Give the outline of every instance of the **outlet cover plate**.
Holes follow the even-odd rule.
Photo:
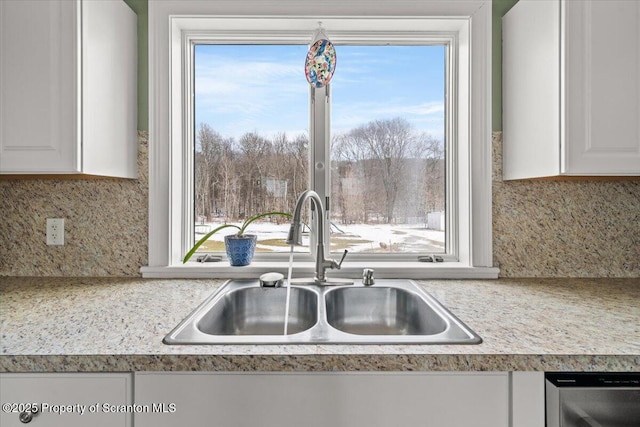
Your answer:
[[[46,241],[47,245],[64,245],[64,218],[47,218],[46,237]]]

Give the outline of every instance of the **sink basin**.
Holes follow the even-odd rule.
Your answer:
[[[433,335],[443,333],[447,328],[447,322],[416,294],[397,287],[354,287],[334,289],[327,293],[325,297],[326,302],[327,320],[332,327],[344,332],[359,335]]]
[[[287,335],[284,334],[284,318],[287,288],[260,288],[258,280],[230,280],[205,301],[165,337],[165,344],[477,344],[482,342],[481,338],[414,282],[410,280],[377,279],[375,286],[364,287],[361,282],[345,286],[317,286],[313,282],[291,285],[291,291]]]
[[[284,333],[286,294],[286,288],[277,288],[273,289],[257,287],[248,287],[234,290],[224,294],[197,323],[197,329],[208,335],[277,335]],[[288,334],[299,333],[312,327],[317,321],[317,295],[309,289],[291,287],[288,326]]]

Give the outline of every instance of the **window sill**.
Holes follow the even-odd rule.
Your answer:
[[[332,277],[361,278],[363,268],[371,268],[375,270],[375,278],[438,279],[498,279],[499,269],[494,267],[472,267],[455,262],[435,263],[411,262],[352,262],[344,265],[342,269],[328,271],[327,276]],[[162,267],[141,267],[141,273],[144,278],[255,278],[264,273],[276,271],[286,275],[288,268],[288,262],[256,261],[249,265],[242,267],[233,267],[226,261],[203,264],[193,262],[181,265]],[[314,277],[314,262],[294,262],[292,277]]]

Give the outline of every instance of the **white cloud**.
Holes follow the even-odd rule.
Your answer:
[[[304,75],[304,58],[293,57],[279,58],[260,57],[241,59],[207,52],[197,56],[197,70],[196,99],[198,120],[209,123],[224,136],[238,137],[245,132],[256,130],[261,133],[272,135],[288,128],[287,135],[295,135],[308,129],[309,88]],[[396,94],[396,98],[387,99],[383,102],[371,101],[364,102],[342,97],[333,96],[332,130],[337,133],[346,131],[376,119],[403,117],[410,121],[418,131],[427,131],[436,137],[442,137],[444,126],[444,103],[440,101],[419,102],[402,99]],[[373,71],[372,63],[381,62],[378,57],[363,54],[359,68],[357,60],[341,65],[339,57],[336,70],[340,77],[332,88],[334,95],[339,90],[348,90],[360,83],[375,81],[378,88],[388,86],[378,84],[383,76]]]
[[[428,132],[437,138],[442,138],[444,131],[444,103],[440,102],[428,102],[417,104],[404,104],[398,101],[397,102],[381,105],[374,103],[350,103],[341,105],[340,108],[334,108],[332,115],[332,127],[335,133],[340,133],[345,132],[374,120],[386,119],[398,117],[403,117],[413,124],[416,130]]]
[[[270,125],[282,129],[282,123],[274,123],[287,118],[280,113],[283,104],[289,104],[296,112],[307,106],[308,86],[302,83],[306,82],[303,69],[303,63],[296,61],[269,61],[258,58],[249,61],[210,55],[199,56],[196,72],[197,77],[196,88],[196,103],[199,120],[208,121],[207,117],[217,117],[219,122],[216,126],[223,135],[237,137],[244,132],[252,130],[275,132]]]
[[[414,105],[392,104],[372,109],[373,114],[383,114],[393,116],[413,115],[420,116],[435,115],[444,113],[444,103],[440,102],[428,102]]]

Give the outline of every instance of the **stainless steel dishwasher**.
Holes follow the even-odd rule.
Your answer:
[[[640,373],[545,373],[546,413],[546,427],[640,427]]]

